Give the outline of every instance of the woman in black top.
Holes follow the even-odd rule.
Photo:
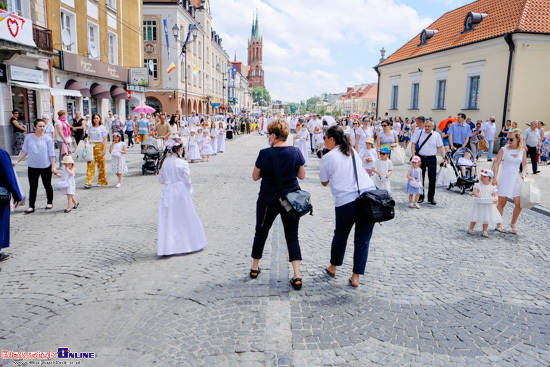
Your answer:
[[[18,120],[19,115],[19,111],[15,110],[12,113],[12,118],[9,120],[12,126],[13,134],[13,150],[18,156],[25,140],[25,134],[27,130],[23,123]]]
[[[84,120],[81,116],[81,113],[78,111],[75,112],[75,117],[72,124],[71,129],[75,138],[76,145],[77,147],[79,143],[84,137],[85,127]]]
[[[262,149],[259,153],[252,175],[254,182],[262,179],[257,204],[255,236],[252,251],[253,264],[250,273],[250,278],[256,278],[260,272],[259,264],[268,234],[274,220],[280,214],[284,229],[289,255],[289,259],[293,267],[294,275],[290,282],[297,291],[302,288],[302,282],[300,268],[301,255],[298,237],[298,231],[299,221],[290,217],[281,205],[279,199],[282,195],[300,189],[297,178],[301,180],[305,178],[304,158],[298,148],[284,144],[290,131],[287,122],[282,119],[277,119],[268,125],[267,130],[268,144],[273,147],[276,155],[283,185],[283,193],[281,193],[277,182],[274,168],[271,157],[270,148]]]

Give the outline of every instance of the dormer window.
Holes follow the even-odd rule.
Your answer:
[[[466,17],[464,23],[464,32],[462,33],[466,33],[474,30],[475,28],[487,15],[486,13],[477,13],[469,12]]]
[[[420,42],[419,46],[421,46],[427,44],[428,40],[432,38],[437,32],[438,34],[438,30],[434,30],[424,29],[423,30],[420,35]]]

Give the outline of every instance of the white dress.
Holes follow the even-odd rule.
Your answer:
[[[226,131],[223,129],[219,129],[218,138],[217,148],[217,152],[224,152],[225,150],[225,144],[226,134],[225,136]]]
[[[498,210],[496,204],[490,203],[480,203],[475,200],[475,197],[470,214],[470,221],[483,224],[493,224],[502,223],[503,219]],[[496,187],[492,185],[485,185],[481,183],[476,183],[473,188],[478,189],[482,198],[491,198],[498,191]]]
[[[159,206],[158,233],[158,254],[159,256],[194,252],[203,249],[207,244],[206,236],[201,222],[195,209],[191,196],[192,191],[189,164],[175,155],[170,155],[165,160],[159,173],[158,180],[163,186]]]
[[[59,189],[60,193],[64,194],[65,195],[75,195],[76,188],[75,181],[75,175],[70,175],[66,167],[64,165],[61,177],[58,183],[62,182],[66,182],[69,184],[68,187]]]
[[[119,156],[111,154],[111,173],[116,174],[120,174],[127,173],[128,171],[124,153]],[[112,152],[119,151],[123,150],[124,145],[123,141],[118,143],[114,144]]]
[[[219,132],[217,128],[213,128],[215,129],[210,129],[210,132],[209,132],[211,140],[210,143],[212,150],[212,154],[216,154],[218,146],[218,134]]]
[[[512,150],[505,147],[504,152],[502,168],[501,174],[498,183],[498,195],[504,197],[512,198],[520,196],[521,178],[519,170],[520,165],[523,159],[523,150]]]
[[[374,180],[373,180],[377,188],[381,190],[386,190],[391,193],[390,179],[384,176],[391,170],[393,170],[393,165],[390,159],[385,160],[379,159],[375,161],[373,168],[381,175],[376,174],[373,176]]]
[[[210,136],[206,136],[208,137],[202,137],[202,144],[201,155],[206,156],[215,154],[211,144],[212,140],[211,140]]]
[[[199,146],[199,142],[196,135],[194,136],[190,136],[189,138],[187,159],[192,160],[197,160],[201,158]]]
[[[306,140],[309,136],[309,132],[307,130],[303,129],[298,133],[299,138],[298,141],[298,147],[301,152],[303,156],[305,161],[304,166],[308,166],[308,141]]]

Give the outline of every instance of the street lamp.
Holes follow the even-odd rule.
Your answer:
[[[187,82],[188,78],[187,67],[187,59],[186,55],[187,51],[187,45],[194,42],[196,40],[198,33],[198,27],[194,24],[190,24],[188,32],[185,41],[178,40],[180,29],[176,23],[172,28],[173,35],[177,43],[182,44],[182,50],[181,52],[184,56],[185,80],[185,118],[188,119],[188,104],[187,87],[188,83]],[[190,39],[190,35],[192,35],[192,39]]]

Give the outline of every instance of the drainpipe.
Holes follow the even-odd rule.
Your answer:
[[[377,65],[376,67],[375,65],[374,69],[376,72],[378,76],[377,89],[377,94],[376,109],[376,113],[375,118],[378,118],[379,99],[380,85],[380,73]]]
[[[505,92],[504,101],[503,114],[501,130],[505,125],[508,101],[509,95],[509,91],[511,75],[512,67],[513,55],[515,50],[515,46],[512,37],[513,33],[508,33],[504,35],[504,39],[509,47],[509,58],[507,76]]]

